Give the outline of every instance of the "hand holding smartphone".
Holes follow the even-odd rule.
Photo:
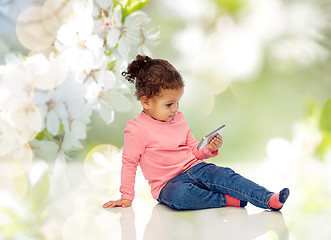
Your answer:
[[[210,141],[210,140],[218,134],[219,134],[220,136],[223,131],[225,127],[225,125],[222,125],[222,126],[216,129],[210,133],[203,137],[199,144],[197,148],[199,150],[206,146]]]

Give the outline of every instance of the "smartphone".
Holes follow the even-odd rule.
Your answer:
[[[199,144],[197,148],[199,150],[206,146],[210,141],[210,140],[218,134],[219,134],[220,136],[223,131],[225,127],[225,125],[222,125],[222,126],[218,128],[210,133],[203,137]]]

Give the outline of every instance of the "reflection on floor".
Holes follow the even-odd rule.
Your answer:
[[[196,211],[175,211],[162,204],[156,204],[153,209],[150,219],[146,225],[141,222],[135,215],[135,210],[138,206],[137,205],[126,209],[119,208],[106,210],[109,214],[110,218],[117,214],[120,214],[119,223],[120,221],[121,240],[130,240],[139,239],[150,240],[195,239],[199,240],[208,239],[230,239],[234,240],[239,239],[288,239],[288,231],[281,212],[260,211],[259,213],[249,214],[247,209],[243,208],[238,208],[228,207],[216,209],[211,209]],[[144,228],[143,236],[137,236],[137,228]]]

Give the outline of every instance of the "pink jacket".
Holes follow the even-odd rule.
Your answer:
[[[151,192],[154,199],[158,199],[159,194],[164,185],[170,180],[204,159],[216,156],[218,151],[211,153],[206,147],[200,150],[197,150],[198,143],[191,132],[182,113],[178,112],[173,121],[169,122],[163,122],[155,120],[142,112],[135,118],[127,123],[124,133],[124,144],[122,160],[121,183],[120,191],[122,195],[121,198],[126,199],[133,200],[135,195],[134,186],[137,167],[139,164],[145,178],[151,187]]]

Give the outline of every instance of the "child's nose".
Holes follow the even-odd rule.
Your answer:
[[[172,110],[173,113],[178,112],[179,108],[179,106],[178,105],[174,105],[174,106]]]

